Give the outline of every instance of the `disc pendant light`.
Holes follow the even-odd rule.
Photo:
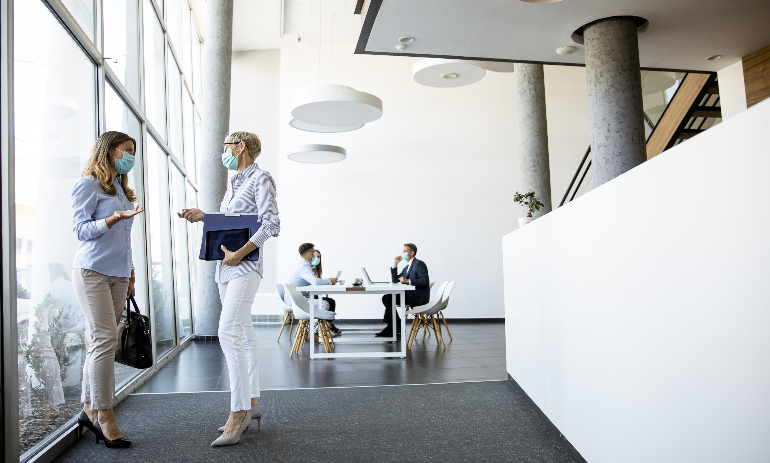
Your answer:
[[[288,156],[289,159],[296,162],[314,164],[329,163],[341,161],[346,158],[346,150],[340,146],[317,144],[309,144],[296,147]]]
[[[291,113],[295,120],[308,124],[333,128],[345,128],[341,130],[327,130],[330,131],[343,131],[354,130],[350,127],[360,128],[365,124],[379,119],[383,113],[381,99],[371,94],[359,91],[343,85],[329,84],[317,84],[296,89],[292,102],[292,109]]]
[[[424,58],[413,65],[413,77],[416,82],[426,86],[443,88],[464,86],[472,84],[481,80],[486,74],[485,62],[453,59]]]
[[[333,133],[346,132],[360,129],[364,125],[346,126],[340,126],[340,127],[311,124],[293,118],[289,123],[290,126],[297,129],[309,132],[322,133]]]

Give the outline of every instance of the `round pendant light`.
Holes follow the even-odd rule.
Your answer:
[[[344,148],[332,145],[314,144],[297,146],[287,157],[295,162],[315,164],[337,162],[346,159],[346,151]]]
[[[382,102],[378,97],[346,86],[333,84],[319,84],[301,88],[296,91],[292,103],[292,115],[295,119],[309,124],[336,127],[345,127],[360,126],[378,119],[383,115]]]
[[[414,64],[413,69],[413,77],[416,82],[426,86],[443,88],[464,86],[477,82],[485,76],[486,72],[485,62],[451,59],[426,58],[421,60]]]
[[[362,128],[364,124],[349,126],[329,126],[306,123],[297,119],[292,119],[289,123],[290,126],[296,129],[309,132],[322,133],[336,133],[356,130]]]

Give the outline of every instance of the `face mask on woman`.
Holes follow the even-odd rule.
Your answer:
[[[132,155],[125,151],[123,151],[123,157],[120,159],[115,158],[115,166],[116,170],[120,175],[127,174],[133,167],[135,163],[135,156]]]
[[[222,155],[222,162],[224,166],[229,170],[237,170],[238,161],[237,157],[232,155],[232,149],[228,147]]]
[[[317,266],[319,265],[321,261],[320,258],[316,257],[313,257],[311,261],[311,265],[313,266]]]

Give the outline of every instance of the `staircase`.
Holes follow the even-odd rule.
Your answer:
[[[663,89],[662,96],[675,89],[675,91],[656,121],[648,117],[648,112],[654,116],[664,106],[649,106],[645,100],[644,117],[647,128],[651,131],[647,138],[646,148],[648,160],[660,154],[664,151],[718,124],[722,119],[718,82],[716,73],[686,73],[675,88]],[[589,146],[578,167],[568,188],[561,201],[560,206],[591,190],[593,186],[591,171],[591,147]],[[645,82],[660,82],[671,77],[651,70],[643,78],[643,94],[645,90]]]

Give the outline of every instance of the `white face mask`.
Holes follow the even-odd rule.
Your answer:
[[[402,258],[404,261],[408,261],[409,259],[409,254],[407,252],[403,252],[402,254]]]

